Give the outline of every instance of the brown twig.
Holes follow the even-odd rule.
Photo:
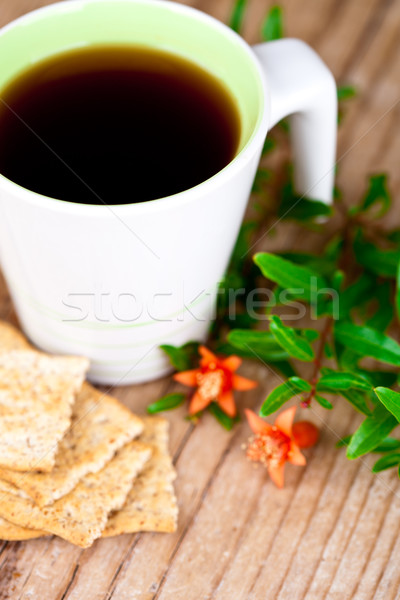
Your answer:
[[[328,317],[326,321],[320,337],[317,353],[314,359],[313,364],[313,370],[310,381],[311,389],[305,399],[301,402],[301,406],[305,408],[309,406],[316,394],[316,388],[319,378],[319,374],[322,364],[324,349],[326,343],[330,334],[333,322],[333,317]]]

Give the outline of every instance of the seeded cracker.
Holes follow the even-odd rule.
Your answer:
[[[60,441],[55,459],[55,465],[50,473],[42,473],[33,471],[23,472],[0,468],[0,478],[12,483],[24,491],[40,506],[50,504],[70,492],[80,479],[88,473],[98,472],[112,457],[116,451],[141,433],[143,429],[143,423],[116,399],[106,394],[99,392],[88,383],[84,383],[77,395],[73,409],[71,425],[64,438]]]
[[[0,518],[0,539],[10,541],[20,541],[32,539],[44,536],[49,535],[49,534],[43,531],[26,528],[15,525],[4,519]]]
[[[0,482],[0,516],[10,522],[25,528],[39,529],[59,536],[81,547],[88,547],[99,537],[106,524],[109,512],[121,508],[125,500],[135,478],[151,455],[151,448],[139,442],[133,441],[126,445],[118,451],[114,458],[98,473],[86,475],[71,492],[50,506],[40,508],[21,491],[11,484],[2,480]]]
[[[153,454],[141,473],[134,482],[125,504],[121,510],[110,515],[107,525],[103,533],[104,537],[127,533],[142,531],[171,532],[176,531],[178,510],[176,499],[172,483],[176,476],[168,450],[168,422],[164,419],[157,417],[145,417],[144,422],[144,430],[140,440],[146,444],[150,444],[153,448]]]
[[[49,356],[35,351],[25,350],[15,350],[0,354],[0,466],[19,471],[34,469],[42,471],[50,471],[54,465],[57,446],[70,424],[72,408],[76,393],[81,387],[89,362],[86,358]]]

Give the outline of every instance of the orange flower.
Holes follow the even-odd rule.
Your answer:
[[[233,355],[221,360],[204,346],[199,346],[199,352],[201,356],[200,367],[196,369],[180,372],[174,375],[175,380],[185,385],[190,386],[197,387],[189,406],[189,414],[192,415],[197,413],[207,407],[211,402],[216,401],[220,407],[228,416],[233,417],[236,415],[236,408],[233,395],[232,390],[248,390],[253,388],[258,384],[235,373],[242,361],[239,357]]]
[[[255,435],[249,439],[246,455],[250,460],[260,462],[265,465],[272,480],[278,487],[282,488],[284,484],[284,468],[286,461],[296,465],[306,465],[306,459],[300,451],[299,447],[294,440],[292,429],[294,416],[296,411],[296,407],[292,407],[282,412],[277,418],[273,426],[267,423],[257,416],[253,411],[246,409],[246,415],[250,426]]]

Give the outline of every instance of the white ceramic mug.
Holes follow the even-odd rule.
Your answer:
[[[267,131],[283,117],[290,115],[297,191],[327,202],[331,200],[336,139],[336,90],[332,75],[314,51],[301,41],[290,39],[259,45],[252,49],[238,35],[216,20],[196,10],[172,2],[152,0],[74,0],[48,6],[26,15],[3,28],[0,33],[0,90],[20,71],[43,58],[64,50],[84,45],[123,42],[161,48],[181,55],[197,63],[222,80],[236,99],[241,120],[241,141],[236,156],[223,170],[194,188],[169,197],[139,204],[87,205],[56,200],[31,192],[0,176],[0,243],[1,263],[23,330],[36,345],[50,352],[83,354],[91,359],[90,379],[101,383],[124,384],[150,380],[167,373],[171,368],[158,346],[166,343],[179,345],[192,339],[205,340],[213,314],[218,284],[224,274],[244,213]],[[135,186],[135,175],[132,171],[132,190]]]

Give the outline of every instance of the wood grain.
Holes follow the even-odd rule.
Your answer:
[[[358,417],[343,403],[338,402],[331,414],[312,408],[312,419],[322,427],[321,442],[309,452],[307,469],[288,467],[286,487],[280,492],[267,480],[264,470],[256,469],[245,460],[241,448],[249,433],[245,423],[227,434],[207,415],[197,428],[184,420],[184,408],[168,415],[171,423],[171,448],[178,473],[176,486],[180,508],[178,533],[166,535],[140,534],[100,540],[84,551],[56,538],[0,544],[0,599],[51,600],[261,600],[350,600],[393,600],[400,597],[400,535],[400,488],[393,473],[370,475],[370,460],[347,462],[344,453],[334,449],[334,441],[354,428]],[[392,134],[399,130],[400,28],[400,2],[392,0],[280,0],[285,12],[286,35],[303,38],[321,54],[340,83],[356,84],[360,96],[347,105],[339,136],[339,182],[347,204],[362,194],[367,172],[389,171],[391,188],[397,198],[400,190],[400,136]],[[114,393],[133,410],[143,413],[148,402],[175,388],[168,378],[149,384],[116,389]],[[258,247],[271,249],[315,247],[319,239],[311,233],[307,239],[290,223],[279,224],[275,238],[264,237]],[[246,396],[246,405],[256,407],[279,379],[263,367],[252,364],[244,366],[243,374],[259,380],[261,386]],[[259,40],[260,25],[271,0],[249,0],[243,35],[251,44]],[[40,0],[0,0],[0,25],[47,2]],[[227,20],[234,0],[187,0],[183,3],[197,7],[222,20]],[[2,278],[0,282],[0,317],[15,321],[12,305]],[[281,151],[274,159],[273,167],[279,169],[286,155]]]

